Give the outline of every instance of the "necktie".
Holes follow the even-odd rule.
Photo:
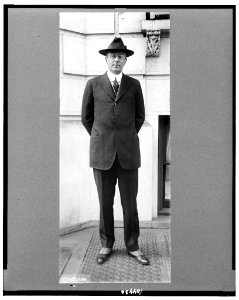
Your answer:
[[[113,83],[113,88],[115,92],[116,96],[118,91],[119,86],[118,81],[117,83],[116,77]]]

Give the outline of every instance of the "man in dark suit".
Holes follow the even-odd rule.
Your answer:
[[[110,257],[115,239],[114,232],[114,227],[113,206],[115,191],[115,186],[118,178],[118,182],[123,210],[124,224],[124,239],[128,254],[132,256],[141,264],[148,265],[149,261],[139,249],[138,243],[139,231],[139,223],[136,199],[138,190],[138,169],[141,165],[138,133],[145,119],[145,113],[143,97],[141,87],[139,81],[122,73],[123,68],[126,63],[128,57],[135,53],[127,48],[120,37],[115,37],[111,44],[105,49],[99,51],[100,54],[105,55],[106,62],[108,66],[108,71],[104,74],[89,80],[86,85],[83,97],[82,110],[82,122],[86,129],[90,135],[90,165],[93,169],[100,205],[100,235],[102,246],[101,250],[97,257],[97,263],[102,264]]]

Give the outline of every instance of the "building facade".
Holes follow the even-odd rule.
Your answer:
[[[97,52],[107,47],[116,35],[120,35],[127,47],[136,53],[128,59],[124,69],[124,73],[139,80],[143,91],[146,113],[146,118],[139,134],[141,154],[141,166],[139,172],[138,212],[140,221],[150,221],[158,216],[163,209],[168,207],[171,196],[170,189],[170,180],[168,171],[170,160],[170,25],[169,14],[165,12],[90,12],[70,12],[60,14],[60,118],[59,122],[60,132],[60,230],[71,228],[85,222],[99,220],[99,206],[97,192],[93,176],[93,171],[89,166],[89,144],[90,138],[81,122],[81,109],[83,92],[87,80],[95,76],[102,74],[108,69],[104,57]],[[115,220],[123,220],[119,193],[117,188],[114,207]]]

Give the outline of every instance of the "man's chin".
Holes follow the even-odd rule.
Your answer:
[[[112,73],[116,74],[120,74],[121,73],[121,69],[117,68],[113,68],[112,71]]]

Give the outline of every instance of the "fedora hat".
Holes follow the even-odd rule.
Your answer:
[[[103,49],[99,51],[100,54],[105,55],[110,52],[121,52],[125,53],[127,57],[128,57],[134,54],[134,51],[127,49],[127,46],[125,46],[121,38],[119,37],[115,37],[111,43],[109,45],[107,49]]]

